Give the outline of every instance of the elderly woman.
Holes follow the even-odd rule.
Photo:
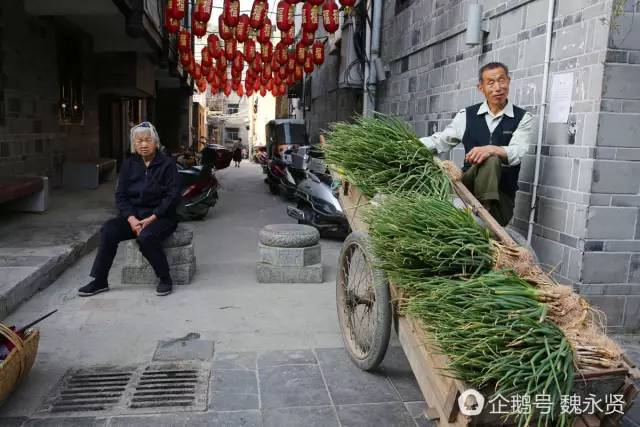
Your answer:
[[[79,296],[89,296],[109,290],[107,278],[120,241],[136,239],[141,252],[150,263],[159,279],[156,294],[161,296],[170,294],[172,290],[172,281],[167,260],[162,247],[162,242],[175,231],[177,224],[175,208],[180,198],[178,171],[174,160],[159,151],[160,142],[155,128],[150,122],[142,122],[131,129],[130,138],[135,150],[134,154],[123,162],[120,173],[115,197],[119,215],[115,218],[109,220],[102,226],[99,249],[90,274],[95,280],[79,289]]]

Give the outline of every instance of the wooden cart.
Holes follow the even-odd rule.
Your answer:
[[[339,260],[336,282],[336,293],[339,319],[345,345],[354,363],[364,370],[372,370],[383,360],[388,345],[392,324],[395,328],[401,345],[428,405],[425,411],[426,416],[440,426],[505,425],[498,415],[492,414],[486,403],[482,413],[475,416],[465,416],[460,411],[458,399],[462,392],[471,388],[462,382],[443,375],[441,370],[448,365],[446,356],[441,355],[433,343],[426,337],[420,320],[411,316],[399,315],[396,304],[399,290],[392,284],[387,283],[383,273],[373,267],[367,232],[367,226],[362,219],[362,210],[370,201],[357,188],[342,179],[339,199],[352,230],[344,243]],[[605,370],[576,375],[574,393],[583,397],[593,394],[603,401],[606,395],[623,394],[628,409],[637,392],[630,377],[631,363],[627,360],[628,368]],[[515,246],[516,242],[511,237],[482,206],[461,182],[457,181],[453,184],[458,197],[479,216],[499,241],[508,246]],[[574,426],[614,426],[618,424],[621,414],[576,416]],[[368,319],[368,325],[359,324],[355,321]]]

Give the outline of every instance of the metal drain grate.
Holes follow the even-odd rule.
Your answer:
[[[198,370],[194,369],[155,369],[147,368],[142,374],[137,383],[128,407],[135,409],[142,408],[172,407],[179,406],[183,407],[188,406],[192,406],[196,401],[196,393],[198,392],[199,374]]]
[[[96,371],[92,372],[82,371],[72,372],[63,383],[60,392],[50,406],[49,411],[54,413],[59,412],[70,412],[105,411],[117,406],[123,396],[132,377],[134,370],[129,371],[112,372]]]

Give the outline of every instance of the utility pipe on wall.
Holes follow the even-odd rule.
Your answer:
[[[537,194],[537,188],[539,180],[541,157],[541,148],[542,144],[547,100],[547,92],[549,76],[553,24],[555,1],[549,0],[546,28],[545,53],[543,79],[542,93],[538,118],[538,132],[536,150],[536,159],[534,177],[531,198],[529,221],[527,237],[527,241],[530,245],[532,239],[534,219],[537,206],[536,200]]]
[[[373,8],[368,8],[370,21],[372,24],[370,33],[367,31],[367,57],[369,60],[365,67],[365,75],[363,91],[363,115],[371,115],[376,108],[376,84],[380,79],[376,71],[377,70],[376,63],[379,57],[381,32],[382,10],[383,0],[372,0]],[[372,84],[368,84],[368,79],[372,79]]]

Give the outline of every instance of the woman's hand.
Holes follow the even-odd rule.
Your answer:
[[[140,225],[141,225],[140,231],[157,219],[157,215],[153,214],[152,215],[140,221]]]
[[[135,216],[132,215],[127,218],[127,220],[132,230],[137,237],[142,230],[142,221],[138,220]]]

